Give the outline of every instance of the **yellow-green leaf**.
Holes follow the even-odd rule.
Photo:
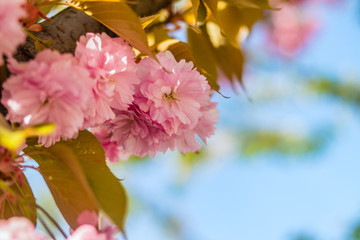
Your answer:
[[[203,0],[206,6],[208,7],[215,18],[217,17],[217,10],[218,0]]]
[[[123,38],[130,44],[144,54],[153,55],[148,45],[146,34],[143,28],[137,15],[133,11],[126,3],[120,2],[87,1],[81,1],[78,0],[67,3],[68,5],[80,10],[92,17],[103,24],[115,33]]]
[[[240,48],[234,47],[233,45],[229,44],[225,44],[220,46],[215,49],[215,53],[218,64],[220,68],[232,83],[235,76],[241,85],[242,83],[242,75],[243,69],[244,57]]]
[[[197,25],[198,9],[200,4],[200,0],[191,0],[193,11],[195,22],[195,26]]]
[[[59,142],[49,148],[36,147],[36,141],[28,141],[29,146],[24,151],[25,153],[38,162],[40,170],[51,191],[56,202],[61,212],[72,228],[77,228],[77,216],[84,210],[103,210],[123,233],[127,209],[127,198],[125,190],[117,178],[112,174],[105,161],[105,153],[99,141],[89,131],[80,131],[77,138],[72,140]]]
[[[46,49],[48,48],[39,41],[37,39],[35,42],[35,48],[36,52],[39,52],[45,49]]]
[[[217,83],[217,76],[216,61],[213,47],[210,42],[208,38],[205,36],[203,31],[196,32],[194,29],[189,27],[187,32],[188,36],[188,40],[189,48],[195,61],[196,65],[200,67],[207,78],[210,86],[217,91],[219,90],[219,86]]]
[[[261,19],[263,16],[261,9],[245,8],[241,8],[232,5],[228,5],[222,9],[218,11],[218,21],[222,31],[227,39],[235,45],[239,44],[239,32],[242,27],[246,28],[247,32],[251,32],[250,31],[254,23]]]
[[[140,17],[140,22],[142,26],[144,29],[156,22],[158,21],[160,15],[158,14],[153,15],[144,17]]]
[[[231,4],[238,6],[252,8],[272,9],[275,9],[270,4],[268,0],[227,0],[228,3]]]
[[[74,159],[64,155],[65,158],[57,156],[57,147],[46,150],[47,149],[32,147],[27,147],[24,151],[27,155],[36,160],[39,165],[39,170],[47,184],[56,203],[60,211],[72,229],[76,229],[78,226],[77,219],[80,213],[86,210],[99,211],[98,205],[90,195],[87,192],[82,184],[79,182],[78,177],[83,177],[83,174],[75,173],[69,168],[68,163],[63,162],[64,159]],[[73,165],[78,164],[75,158]]]
[[[184,59],[187,61],[185,62],[190,62],[188,61],[194,62],[194,60],[189,48],[187,44],[176,39],[168,39],[158,44],[158,45],[157,49],[160,51],[164,51],[168,50],[171,51],[177,61]]]
[[[32,136],[36,136],[45,135],[49,134],[55,130],[55,125],[51,124],[43,124],[32,126],[27,127],[23,129],[21,129],[13,130],[8,124],[2,115],[0,115],[0,144],[15,154],[19,147],[21,147],[25,141],[25,139]]]

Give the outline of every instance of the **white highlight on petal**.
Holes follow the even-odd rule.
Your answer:
[[[24,121],[25,124],[29,124],[30,120],[31,120],[32,116],[30,113],[29,115],[25,116],[23,121]]]
[[[18,111],[20,108],[20,104],[15,101],[11,99],[10,98],[7,102],[7,103],[12,110],[14,111]]]
[[[127,56],[125,56],[121,58],[121,61],[125,64],[127,64],[128,63]]]

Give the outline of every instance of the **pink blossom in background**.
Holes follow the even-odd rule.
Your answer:
[[[48,240],[50,239],[46,237],[42,235],[42,234],[35,231],[35,227],[31,221],[24,217],[12,217],[6,220],[2,219],[0,219],[0,239],[3,240]]]
[[[10,57],[16,50],[17,46],[24,42],[26,38],[25,32],[23,31],[23,27],[20,21],[20,19],[26,16],[26,13],[23,7],[27,1],[23,0],[0,0],[0,65],[4,64],[2,55],[4,54]]]
[[[218,119],[217,115],[216,104],[211,102],[210,97],[211,91],[205,77],[200,74],[194,67],[193,63],[182,60],[178,63],[170,51],[157,53],[157,58],[160,64],[151,58],[143,59],[138,69],[138,75],[141,81],[139,91],[136,95],[135,102],[143,112],[148,113],[152,120],[163,126],[165,131],[171,138],[170,149],[177,147],[182,153],[199,150],[201,146],[196,139],[196,134],[200,134],[204,141],[205,139],[214,133],[214,125]],[[163,68],[167,69],[164,72]]]
[[[117,117],[105,124],[112,133],[111,140],[117,143],[120,148],[121,154],[126,155],[132,154],[141,157],[148,155],[151,156],[155,156],[159,152],[165,152],[170,146],[169,137],[163,126],[151,119],[150,115],[140,110],[138,106],[133,104],[129,108],[127,111],[115,111]]]
[[[297,6],[289,3],[282,5],[281,11],[276,11],[271,13],[272,22],[272,26],[269,30],[269,36],[271,44],[274,46],[279,53],[285,56],[291,57],[298,53],[307,43],[316,31],[318,27],[318,20],[314,17],[304,16],[305,12]]]
[[[80,64],[87,68],[90,72],[92,77],[96,78],[96,84],[93,89],[93,93],[96,99],[95,107],[92,116],[86,119],[87,124],[91,127],[102,123],[107,120],[114,118],[114,114],[112,108],[120,110],[126,110],[128,106],[133,101],[134,87],[139,81],[136,75],[136,71],[135,54],[131,47],[121,37],[111,38],[105,33],[99,34],[91,33],[87,33],[86,36],[82,36],[77,44],[75,52],[75,57],[79,60]]]
[[[35,59],[25,63],[18,63],[14,60],[11,61],[9,68],[12,74],[3,85],[4,88],[1,102],[7,107],[8,111],[7,119],[13,122],[17,122],[24,126],[49,122],[56,124],[56,130],[48,136],[39,136],[39,142],[48,147],[58,141],[62,138],[66,140],[75,137],[79,129],[83,129],[84,120],[89,109],[93,104],[92,86],[94,85],[94,79],[90,77],[88,71],[84,68],[78,65],[76,59],[70,54],[62,54],[47,49],[38,53]]]

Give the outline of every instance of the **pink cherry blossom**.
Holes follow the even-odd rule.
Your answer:
[[[101,221],[101,229],[99,229],[99,222],[98,215],[95,211],[91,211],[85,210],[78,216],[77,221],[80,226],[74,231],[70,230],[71,235],[67,240],[115,240],[114,235],[119,231],[116,226],[112,224],[109,218],[105,215],[102,216]]]
[[[85,224],[86,225],[82,225],[75,230],[67,240],[109,240],[105,234],[99,233],[95,227],[91,225]]]
[[[162,126],[170,138],[169,148],[177,147],[182,153],[199,150],[201,146],[196,139],[197,133],[206,143],[206,138],[213,134],[215,129],[214,125],[217,121],[218,112],[216,109],[216,104],[211,102],[210,97],[211,91],[205,77],[196,70],[192,62],[185,62],[185,60],[177,62],[170,51],[157,53],[158,62],[151,58],[144,59],[140,64],[138,71],[138,75],[141,81],[135,102],[144,113],[148,113],[152,120]]]
[[[127,111],[115,111],[117,117],[105,124],[112,133],[111,140],[117,143],[120,148],[119,150],[121,154],[132,154],[141,157],[148,155],[151,156],[155,156],[159,152],[165,152],[170,147],[169,136],[165,131],[164,127],[158,123],[152,120],[148,114],[140,110],[138,106],[133,104],[129,108]]]
[[[172,135],[172,138],[173,144],[180,152],[185,153],[190,152],[194,152],[200,149],[201,147],[200,143],[195,139],[197,134],[205,144],[208,138],[215,133],[215,125],[218,121],[219,115],[218,117],[219,112],[216,107],[217,103],[211,102],[201,108],[202,115],[203,114],[198,123],[194,129],[180,129],[177,134]]]
[[[60,138],[67,139],[75,137],[79,129],[83,128],[84,119],[92,106],[93,96],[91,90],[95,80],[89,77],[88,71],[84,68],[78,65],[76,59],[70,54],[61,54],[55,51],[45,50],[38,53],[35,59],[25,63],[18,63],[13,60],[9,66],[12,73],[10,77],[4,84],[3,97],[1,101],[7,108],[9,112],[7,116],[8,120],[19,123],[23,126],[48,122],[56,123],[56,130],[49,135],[39,137],[39,142],[43,144],[47,147],[60,140]]]
[[[26,38],[26,36],[20,21],[21,18],[26,16],[26,13],[23,7],[26,3],[25,0],[0,0],[0,65],[4,64],[2,55],[4,54],[10,57],[14,53],[18,45],[24,42]]]
[[[101,144],[104,149],[105,153],[105,155],[110,162],[117,162],[121,159],[122,160],[126,160],[129,158],[130,154],[125,154],[123,151],[123,147],[119,146],[117,142],[111,140],[112,134],[107,126],[108,125],[102,124],[97,127],[93,128],[91,128],[91,132],[95,135]]]
[[[177,132],[180,125],[185,125],[189,128],[193,128],[198,122],[202,114],[200,110],[201,106],[198,100],[203,94],[209,94],[210,88],[204,76],[200,75],[198,71],[194,70],[192,62],[186,63],[184,59],[178,63],[170,51],[157,53],[160,64],[152,58],[148,58],[141,61],[138,72],[138,75],[141,81],[140,88],[141,95],[137,98],[136,102],[144,112],[148,112],[151,118],[165,127],[166,132],[170,135]]]
[[[82,36],[77,44],[75,55],[81,65],[85,66],[90,72],[92,77],[96,78],[96,84],[93,89],[93,94],[95,95],[96,101],[92,116],[86,119],[89,126],[95,126],[107,120],[114,118],[114,114],[111,108],[122,110],[126,110],[128,106],[133,101],[134,85],[139,81],[136,75],[136,64],[134,60],[135,54],[131,47],[120,37],[115,38],[111,38],[105,33],[99,34],[91,33],[87,33],[86,36]]]
[[[31,221],[24,217],[12,217],[8,220],[0,219],[0,239],[3,240],[45,240],[50,239],[35,231],[35,227]]]

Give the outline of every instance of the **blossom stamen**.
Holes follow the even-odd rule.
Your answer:
[[[176,93],[172,90],[171,91],[169,94],[165,93],[164,92],[163,98],[171,104],[174,102],[172,101],[180,101],[179,99],[175,98]]]

